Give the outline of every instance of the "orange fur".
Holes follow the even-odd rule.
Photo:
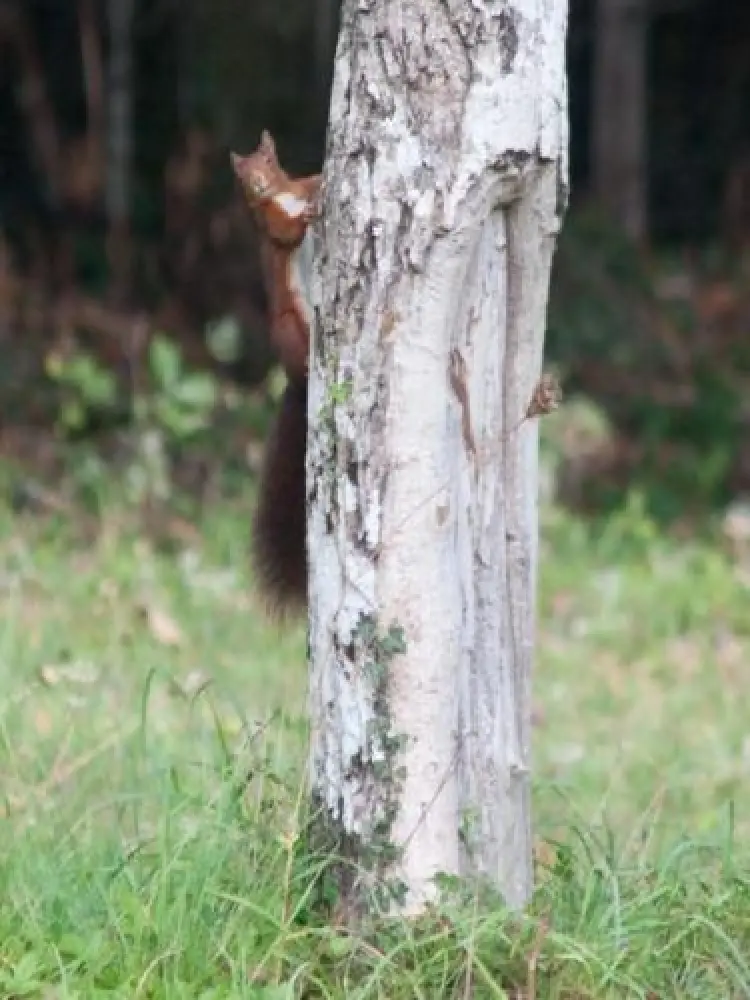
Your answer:
[[[270,338],[289,380],[276,421],[267,443],[255,520],[253,541],[254,561],[262,589],[274,610],[281,613],[304,605],[307,594],[307,559],[305,535],[305,455],[307,416],[307,382],[310,333],[302,291],[297,285],[296,257],[311,221],[317,214],[322,175],[293,179],[280,166],[271,134],[264,130],[259,147],[246,157],[231,153],[231,164],[259,227],[263,269],[268,298]]]
[[[269,323],[272,343],[288,376],[293,379],[307,376],[309,334],[301,291],[295,284],[294,255],[303,241],[308,226],[318,213],[318,199],[323,175],[291,179],[278,162],[274,141],[268,132],[263,131],[259,148],[247,156],[231,153],[232,167],[241,184],[247,203],[253,211],[261,233],[261,252],[270,310]]]

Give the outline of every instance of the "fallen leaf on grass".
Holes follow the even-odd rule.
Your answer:
[[[166,612],[156,607],[148,605],[143,609],[147,623],[153,637],[161,644],[166,646],[175,647],[182,645],[184,638],[182,631],[176,621]]]
[[[41,736],[49,735],[52,731],[53,727],[53,720],[51,714],[47,711],[43,709],[37,709],[34,714],[34,724],[36,732]]]
[[[558,852],[556,846],[547,841],[537,836],[534,841],[533,850],[533,854],[534,860],[546,868],[551,869],[558,859]]]
[[[98,670],[88,661],[75,661],[69,664],[44,664],[39,671],[39,677],[44,684],[51,687],[65,682],[77,684],[93,684],[98,680],[99,674]]]

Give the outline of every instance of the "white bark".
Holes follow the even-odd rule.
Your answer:
[[[550,264],[567,194],[567,107],[564,59],[567,0],[344,0],[331,106],[324,204],[311,291],[316,317],[311,357],[308,448],[312,785],[324,825],[370,876],[341,882],[344,893],[355,905],[371,883],[404,888],[404,910],[416,912],[435,894],[435,874],[483,874],[516,906],[528,899],[531,877],[529,730],[536,574],[536,428],[522,419],[540,373]],[[402,628],[407,651],[393,654]]]
[[[646,46],[647,42],[648,0],[597,0],[595,20],[592,133],[592,167],[593,189],[598,201],[634,241],[646,237],[648,220],[647,185]]]

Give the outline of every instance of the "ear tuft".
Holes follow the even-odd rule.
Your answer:
[[[239,177],[241,177],[243,164],[245,157],[230,150],[230,160],[233,171]]]
[[[267,155],[275,158],[276,154],[275,143],[268,130],[264,129],[261,134],[260,149]]]

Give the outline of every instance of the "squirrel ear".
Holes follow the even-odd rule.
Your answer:
[[[261,135],[260,149],[267,154],[275,157],[276,153],[275,144],[268,130],[264,129]]]
[[[230,151],[230,160],[232,168],[235,174],[240,177],[242,173],[242,166],[245,158],[234,152]]]

